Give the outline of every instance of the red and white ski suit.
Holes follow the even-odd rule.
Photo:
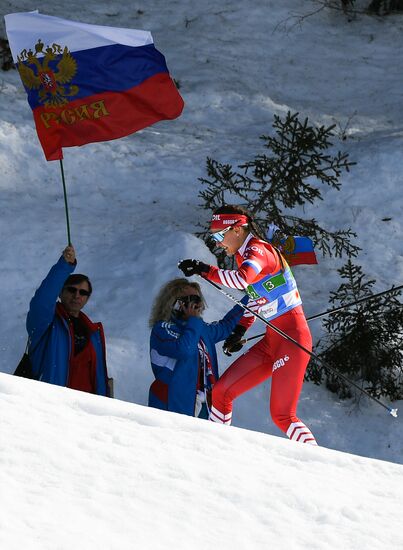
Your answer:
[[[316,444],[315,438],[307,427],[297,416],[296,411],[305,373],[310,357],[307,353],[269,327],[264,337],[231,365],[213,387],[210,420],[225,424],[231,424],[233,401],[237,397],[272,376],[271,388],[270,410],[273,421],[291,440]],[[202,275],[206,278],[227,287],[246,290],[252,298],[247,306],[254,310],[310,351],[312,350],[312,338],[304,314],[299,293],[291,271],[285,261],[271,245],[250,234],[236,254],[237,270],[226,270],[211,266],[209,272]],[[252,324],[255,318],[251,313],[246,312],[240,323],[247,328]]]

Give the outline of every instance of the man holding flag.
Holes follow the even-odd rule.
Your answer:
[[[110,395],[106,361],[106,350],[104,333],[102,324],[93,322],[82,312],[92,293],[92,284],[86,275],[73,273],[77,264],[74,246],[67,246],[58,261],[51,269],[35,293],[30,303],[26,324],[29,340],[28,350],[34,377],[41,381],[90,393],[106,396]]]
[[[63,163],[63,147],[70,147],[121,138],[162,120],[177,118],[182,112],[184,103],[168,71],[164,56],[154,47],[152,35],[148,31],[92,25],[45,15],[33,11],[5,15],[6,30],[13,58],[28,96],[28,101],[31,106],[38,136],[47,161],[59,160],[62,175],[67,223],[68,245],[39,288],[31,302],[27,323],[30,342],[29,353],[35,377],[47,382],[102,395],[109,395],[102,325],[90,321],[81,311],[91,295],[92,287],[87,277],[72,274],[75,266],[75,253],[71,243]]]

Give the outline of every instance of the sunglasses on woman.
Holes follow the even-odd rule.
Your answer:
[[[199,295],[193,294],[195,295],[189,295],[181,297],[178,298],[175,302],[173,306],[173,311],[177,312],[181,312],[182,311],[182,307],[188,307],[190,303],[192,303],[197,304],[197,305],[202,303],[202,299]]]
[[[79,289],[73,286],[67,286],[63,288],[66,290],[71,294],[75,294],[77,293],[81,296],[86,296],[86,297],[90,296],[90,292],[84,289]]]
[[[219,232],[212,233],[211,236],[216,242],[222,242],[224,239],[225,233],[227,233],[231,228],[232,230],[232,226],[230,226]]]
[[[200,296],[195,294],[193,295],[189,295],[182,297],[181,296],[178,300],[183,303],[184,306],[188,306],[190,303],[199,304],[203,301],[202,300]]]

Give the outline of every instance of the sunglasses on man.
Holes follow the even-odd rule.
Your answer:
[[[213,239],[217,242],[222,242],[224,239],[225,233],[227,233],[231,228],[232,230],[232,226],[230,226],[221,231],[217,232],[211,234],[212,239]]]
[[[90,296],[91,293],[88,291],[84,289],[78,289],[77,287],[71,286],[67,286],[63,289],[66,290],[71,294],[75,294],[74,295],[77,293],[81,296],[86,296],[86,297]]]

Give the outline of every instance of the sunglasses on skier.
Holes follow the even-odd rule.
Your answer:
[[[77,287],[71,286],[67,286],[63,288],[66,290],[71,294],[75,294],[77,293],[81,296],[86,296],[86,297],[90,296],[91,292],[84,289],[78,289]]]
[[[212,239],[217,242],[222,242],[224,239],[225,233],[227,233],[231,228],[232,230],[232,226],[230,226],[221,231],[217,232],[211,234]]]

